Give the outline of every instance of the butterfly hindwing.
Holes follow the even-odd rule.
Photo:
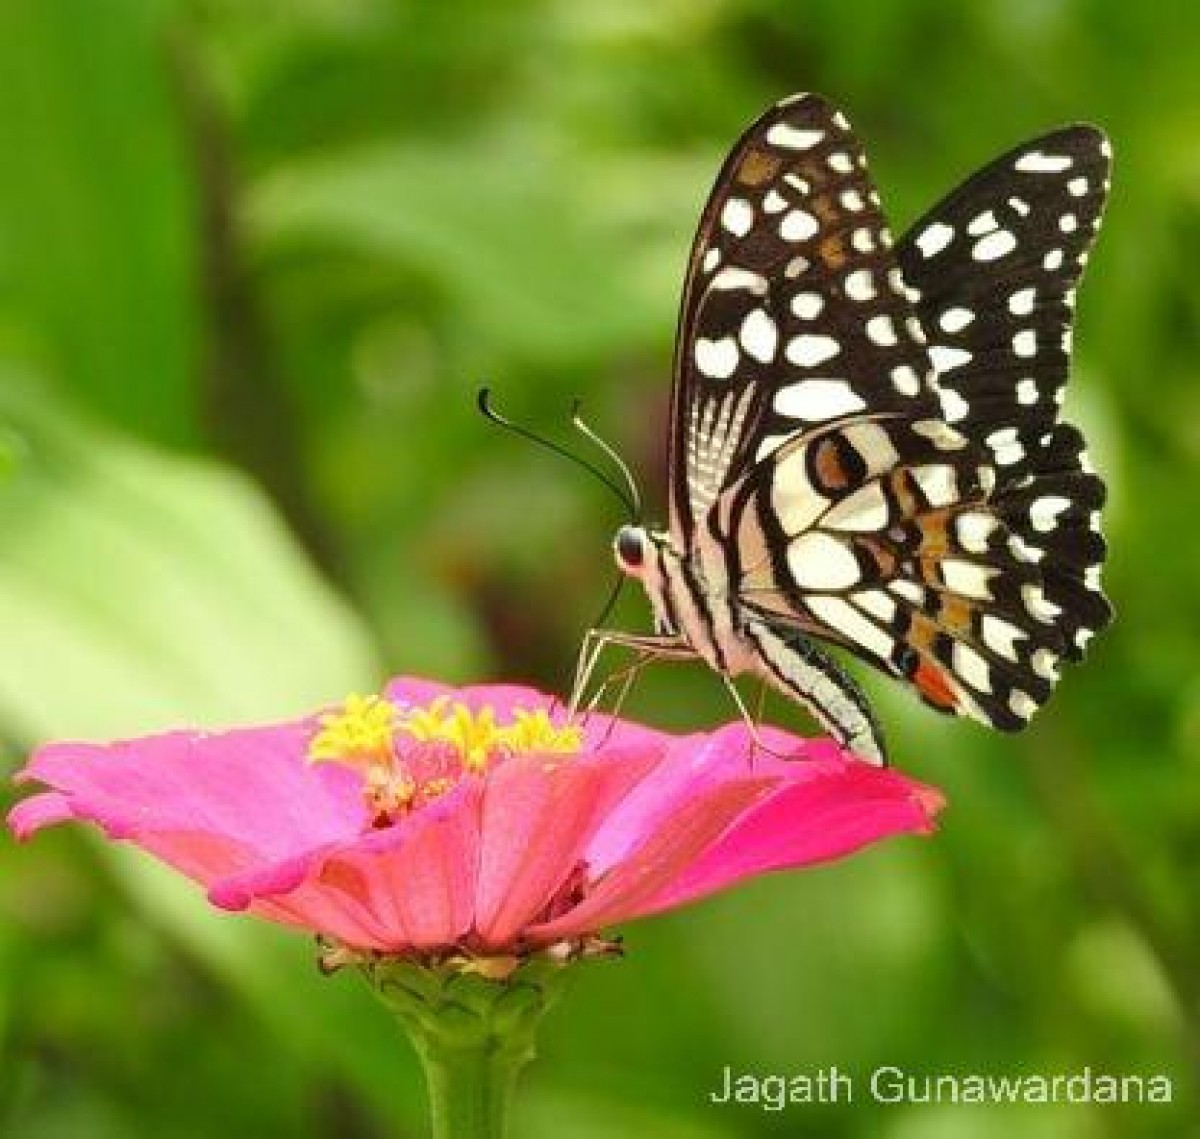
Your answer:
[[[1038,598],[1042,574],[1012,551],[1008,533],[989,500],[995,472],[958,432],[937,421],[860,417],[794,438],[763,461],[723,497],[714,517],[736,562],[733,572],[743,604],[751,611],[833,641],[911,685],[928,704],[945,713],[968,715],[1005,730],[1023,727],[1034,707],[1049,696],[1052,678],[1045,669],[1062,654],[1062,638],[1051,621],[1030,618],[1029,605]]]

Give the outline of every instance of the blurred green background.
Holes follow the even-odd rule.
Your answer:
[[[1081,298],[1070,415],[1085,426],[1111,487],[1109,585],[1120,619],[1025,736],[1005,738],[946,722],[869,677],[901,765],[948,790],[951,806],[935,841],[898,840],[837,866],[769,880],[628,931],[628,960],[587,969],[549,1024],[522,1097],[519,1135],[579,1139],[810,1134],[890,1138],[1192,1136],[1200,1059],[1200,710],[1197,500],[1200,433],[1200,11],[1192,3],[1044,0],[964,4],[758,0],[519,0],[399,4],[376,0],[5,0],[0,18],[0,763],[7,772],[43,737],[130,735],[175,722],[219,723],[294,714],[403,670],[462,680],[505,676],[562,687],[579,635],[607,588],[614,504],[585,477],[481,423],[471,399],[483,377],[514,416],[555,433],[577,394],[655,488],[661,485],[669,360],[681,270],[699,207],[725,151],[745,123],[781,94],[813,88],[843,103],[864,139],[897,230],[963,175],[1018,140],[1075,118],[1103,123],[1117,149],[1114,198]],[[409,1048],[355,976],[319,979],[305,938],[209,911],[197,891],[135,855],[68,827],[0,853],[0,1134],[27,1139],[419,1136],[424,1101]],[[864,1077],[878,1063],[926,1072],[1167,1072],[1176,1100],[1170,1107],[871,1105]],[[853,1107],[716,1110],[705,1101],[724,1066],[788,1073],[837,1063],[865,1092]],[[698,725],[731,716],[720,688],[699,671],[666,669],[646,680],[630,709],[661,724]],[[630,595],[621,622],[644,628],[644,603]]]

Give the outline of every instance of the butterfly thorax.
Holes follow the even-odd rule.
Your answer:
[[[753,667],[755,661],[742,630],[743,620],[729,585],[723,557],[715,546],[710,552],[701,548],[689,555],[679,549],[668,532],[627,525],[619,531],[614,542],[614,554],[620,570],[640,581],[650,601],[658,634],[681,637],[706,663],[724,675],[735,676]]]

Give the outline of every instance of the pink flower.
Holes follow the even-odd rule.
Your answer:
[[[574,726],[541,693],[520,687],[484,686],[454,690],[429,682],[400,678],[380,697],[350,698],[342,708],[296,722],[213,733],[178,731],[112,744],[56,743],[40,748],[17,778],[48,787],[14,806],[7,821],[19,839],[67,818],[94,821],[111,837],[132,841],[204,886],[212,903],[321,933],[355,950],[502,953],[585,939],[608,926],[695,900],[759,873],[834,859],[890,834],[931,831],[942,795],[895,772],[858,761],[827,740],[806,741],[765,729],[771,751],[790,755],[788,761],[757,751],[743,724],[682,738],[602,716]]]

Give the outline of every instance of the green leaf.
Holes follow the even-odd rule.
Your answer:
[[[0,489],[0,529],[6,536],[0,567],[0,718],[10,734],[31,740],[50,736],[132,734],[179,722],[216,723],[294,715],[352,689],[375,686],[379,677],[369,640],[355,617],[321,580],[259,492],[243,477],[210,464],[178,460],[71,419],[0,375],[0,418],[12,424],[27,443],[26,460]]]
[[[471,149],[371,146],[338,155],[335,160],[299,162],[263,181],[250,203],[250,220],[260,242],[269,252],[321,242],[402,268],[446,296],[459,336],[473,344],[475,356],[484,360],[489,349],[523,356],[577,359],[646,334],[645,307],[630,287],[630,276],[617,273],[601,227],[575,215],[554,188],[561,183],[546,155],[475,144]]]
[[[18,3],[0,5],[0,152],[5,156],[0,186],[0,316],[11,317],[53,377],[88,407],[158,442],[178,442],[192,439],[193,383],[199,346],[196,203],[180,132],[163,16],[170,6],[138,0],[62,0],[54,4]]]

